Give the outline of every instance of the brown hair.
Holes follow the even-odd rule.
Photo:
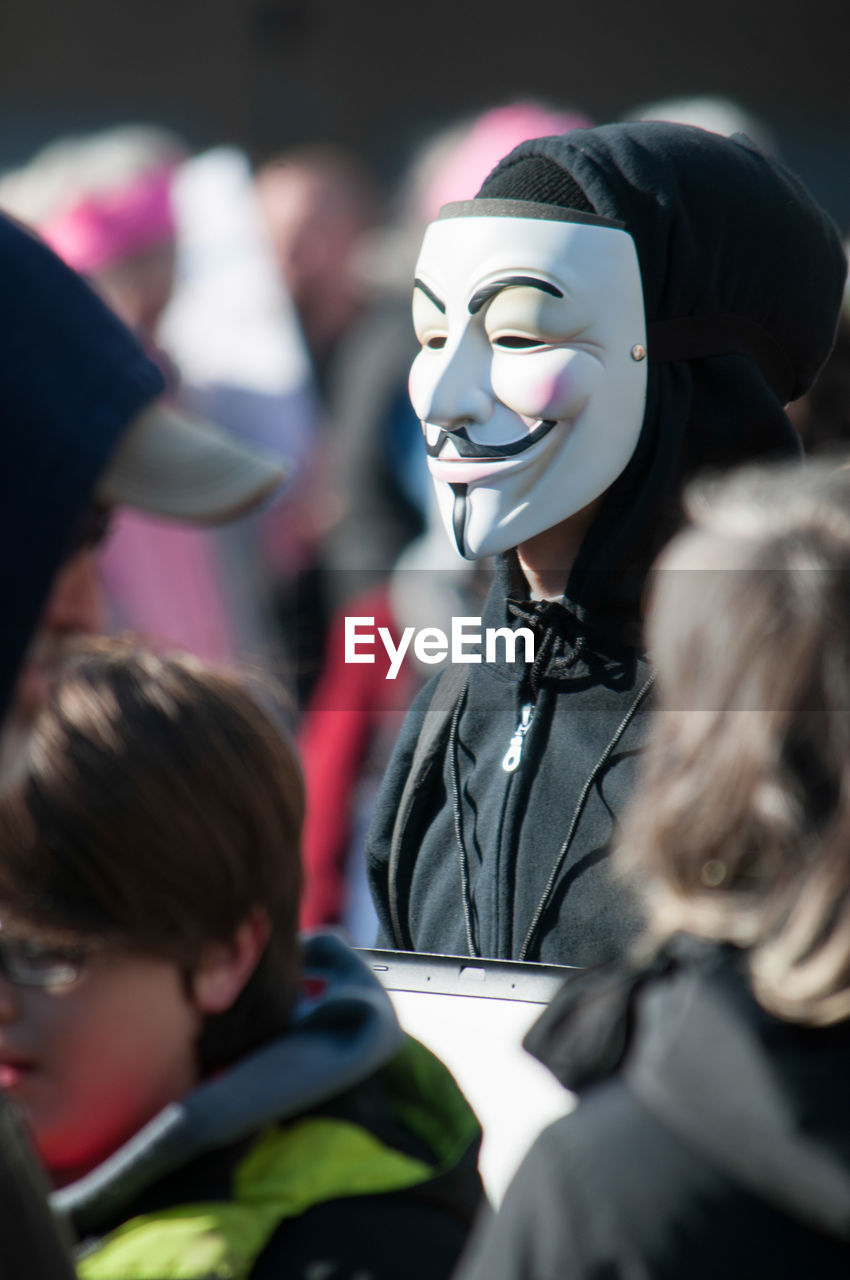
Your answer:
[[[820,463],[809,467],[749,470],[726,481],[692,488],[685,503],[692,525],[671,543],[654,575],[647,639],[658,676],[657,709],[635,799],[628,809],[618,843],[621,863],[645,888],[654,943],[680,930],[746,947],[754,993],[767,1009],[786,1019],[823,1025],[850,1015],[850,469]]]
[[[208,943],[227,941],[259,905],[271,920],[270,940],[253,974],[230,1011],[208,1018],[199,1047],[202,1072],[227,1063],[284,1028],[294,999],[299,963],[297,920],[301,875],[299,844],[304,805],[302,778],[293,745],[235,676],[186,657],[162,657],[140,648],[114,643],[87,646],[60,677],[49,702],[36,721],[18,784],[0,799],[0,903],[11,916],[52,937],[117,944],[175,960],[190,975]]]

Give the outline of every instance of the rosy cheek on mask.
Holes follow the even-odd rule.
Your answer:
[[[552,353],[560,356],[555,367],[533,367],[529,359],[526,369],[516,368],[511,379],[506,376],[502,379],[504,394],[498,396],[515,411],[526,417],[545,420],[571,420],[580,412],[587,400],[591,390],[586,363],[575,356],[564,363],[563,353]]]

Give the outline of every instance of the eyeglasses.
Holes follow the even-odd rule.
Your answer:
[[[91,953],[89,949],[81,945],[47,946],[33,941],[6,935],[0,932],[0,971],[8,981],[21,985],[51,989],[66,987],[76,981]]]

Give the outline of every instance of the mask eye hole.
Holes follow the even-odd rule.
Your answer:
[[[437,350],[444,348],[446,341],[446,337],[443,335],[434,335],[428,338],[427,338],[424,344],[428,349]]]
[[[531,338],[518,335],[508,334],[499,337],[494,340],[494,345],[504,349],[519,350],[523,350],[540,347],[544,344],[538,339]]]

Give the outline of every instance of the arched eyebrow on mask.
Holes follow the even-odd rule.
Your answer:
[[[471,315],[475,315],[479,310],[499,292],[505,288],[521,286],[532,287],[557,298],[564,298],[563,292],[550,282],[532,277],[519,275],[508,277],[492,282],[478,290],[474,293],[468,304],[468,310]]]
[[[446,307],[444,302],[422,281],[418,278],[414,278],[414,288],[420,290],[433,304],[441,314],[446,315]]]

